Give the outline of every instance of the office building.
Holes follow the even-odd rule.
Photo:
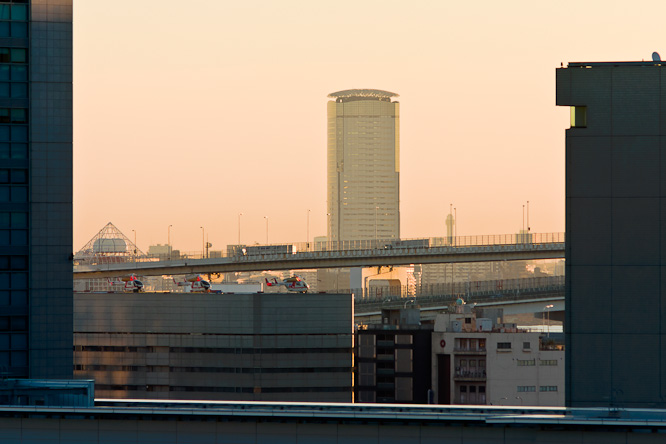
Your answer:
[[[433,323],[421,325],[419,308],[381,309],[382,324],[360,325],[356,332],[356,342],[354,398],[355,402],[380,403],[406,403],[427,404],[429,391],[431,387],[430,375],[431,369],[431,336],[433,329]]]
[[[150,293],[113,293],[103,294],[77,293],[74,297],[74,373],[76,378],[95,379],[95,395],[100,398],[232,400],[239,401],[273,401],[352,402],[353,305],[351,295],[331,294],[274,294]]]
[[[336,99],[328,102],[327,194],[328,206],[328,240],[334,243],[340,241],[364,241],[400,239],[399,188],[399,103],[391,100],[396,94],[390,92],[370,89],[356,89],[331,93],[328,97]]]
[[[476,309],[459,299],[456,304],[450,307],[449,312],[437,316],[432,337],[432,382],[434,403],[442,404],[564,406],[564,350],[555,340],[555,335],[524,331],[516,328],[515,324],[504,324],[502,309]]]
[[[2,164],[0,171],[0,309],[0,369],[3,377],[17,378],[66,379],[72,377],[72,69],[72,0],[18,1],[0,2],[0,157]]]
[[[569,406],[666,407],[666,285],[666,122],[666,67],[658,60],[649,62],[570,63],[556,71],[556,105],[571,107],[571,126],[566,131],[566,316],[564,325],[566,338],[566,401]]]

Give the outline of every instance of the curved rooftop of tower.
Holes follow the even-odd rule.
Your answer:
[[[351,99],[349,98],[361,99],[365,98],[370,99],[385,99],[383,100],[389,99],[392,97],[399,97],[399,95],[395,93],[381,90],[371,89],[351,89],[335,92],[330,94],[327,96],[331,98],[344,99]]]

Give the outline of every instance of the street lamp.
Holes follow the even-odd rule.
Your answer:
[[[241,217],[243,214],[244,213],[239,213],[238,216],[238,245],[242,244],[241,243]]]
[[[172,225],[169,225],[168,228],[168,241],[167,245],[168,249],[168,257],[170,261],[171,259],[171,249],[170,236],[170,232]]]
[[[544,311],[546,312],[548,318],[547,327],[547,336],[549,339],[549,328],[550,324],[549,319],[550,308],[551,310],[554,306],[553,304],[549,304],[544,307]]]
[[[266,221],[266,245],[270,244],[269,243],[269,235],[268,237],[269,229],[269,220],[268,216],[264,216],[264,218]]]
[[[457,245],[458,245],[457,234],[457,208],[454,207],[454,221],[453,219],[454,225],[454,244]]]
[[[307,210],[307,223],[306,242],[306,249],[309,250],[309,231],[310,211],[312,210],[308,209]]]
[[[134,229],[130,230],[134,233],[134,246],[133,251],[135,258],[135,262],[136,260],[137,253],[136,236],[136,231]]]
[[[202,259],[205,259],[205,231],[204,227],[201,226],[200,228],[202,229]]]

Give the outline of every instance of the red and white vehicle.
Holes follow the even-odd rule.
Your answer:
[[[266,285],[270,287],[275,286],[284,286],[288,291],[305,293],[309,290],[309,285],[299,276],[295,275],[291,277],[281,281],[279,281],[274,277],[271,282],[267,279],[265,279]]]
[[[181,286],[189,287],[189,292],[210,292],[211,288],[211,285],[209,281],[205,279],[200,275],[195,275],[191,276],[187,276],[183,281],[178,281],[174,278],[173,280],[176,285]]]
[[[108,281],[109,285],[113,286],[114,285],[124,285],[123,292],[144,292],[144,286],[142,282],[137,279],[136,275],[130,273],[130,275],[122,277],[120,281],[113,281],[109,278]]]

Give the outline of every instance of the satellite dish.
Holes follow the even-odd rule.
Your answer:
[[[652,60],[655,62],[661,62],[661,60],[660,56],[658,52],[653,52],[652,55]]]

